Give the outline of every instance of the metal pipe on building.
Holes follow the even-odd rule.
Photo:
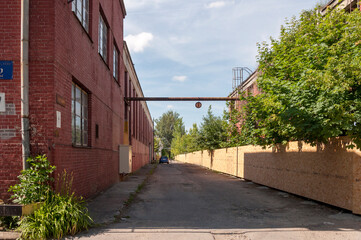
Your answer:
[[[28,165],[26,161],[30,154],[30,147],[29,124],[29,0],[21,0],[21,123],[22,145],[22,151],[23,169],[27,169]]]
[[[240,99],[239,98],[223,97],[125,97],[125,101],[240,101]]]

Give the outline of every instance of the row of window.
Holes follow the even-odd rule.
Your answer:
[[[75,83],[73,83],[72,88],[72,141],[75,146],[81,146],[85,147],[88,146],[88,93]],[[109,50],[108,46],[109,38],[109,28],[104,13],[103,15],[101,10],[99,14],[98,31],[98,53],[107,65],[109,59],[112,59],[112,64],[113,70],[112,74],[115,80],[119,83],[119,75],[120,53],[115,40],[113,46],[113,51]],[[91,0],[72,0],[72,10],[78,19],[85,31],[90,35],[91,35],[90,31],[92,22],[90,9],[91,7]],[[134,119],[138,127],[142,125],[138,121],[139,117],[137,114]],[[98,131],[98,127],[96,124],[96,135]],[[112,58],[108,56],[112,52]],[[125,78],[127,79],[127,74],[125,74]],[[128,84],[126,80],[124,84]]]
[[[107,23],[104,16],[100,12],[99,16],[98,47],[98,51],[100,55],[107,64],[108,62],[108,36],[109,32]],[[73,0],[72,5],[72,11],[74,12],[84,29],[89,33],[89,23],[90,19],[89,6],[89,0]],[[119,51],[118,47],[114,43],[113,50],[113,76],[117,82],[119,80]],[[115,39],[114,42],[115,43]]]
[[[88,132],[89,116],[88,118],[89,110],[89,100],[88,93],[82,89],[78,84],[72,83],[72,106],[71,110],[72,116],[72,142],[74,146],[88,147]],[[146,140],[148,140],[150,136],[150,128],[145,123],[145,115],[143,112],[139,112],[140,106],[139,102],[137,103],[133,102],[133,127],[133,136],[137,139],[146,144]],[[96,124],[96,137],[98,137],[98,127]],[[125,112],[127,113],[127,109]]]

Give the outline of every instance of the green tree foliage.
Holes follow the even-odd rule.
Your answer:
[[[264,94],[246,97],[248,103],[241,113],[244,117],[241,132],[249,135],[247,141],[254,144],[267,145],[278,143],[284,143],[291,140],[303,140],[310,143],[327,142],[330,138],[345,135],[350,136],[357,146],[361,148],[361,21],[361,14],[358,10],[350,13],[340,10],[334,10],[323,16],[322,17],[316,10],[303,12],[298,19],[294,18],[289,21],[282,27],[279,40],[271,39],[270,44],[264,43],[259,45],[259,54],[258,58],[260,75],[257,81]]]
[[[160,141],[158,137],[155,137],[154,140],[154,151],[155,153],[159,153],[160,149]]]
[[[181,118],[176,121],[173,133],[173,138],[171,144],[171,152],[172,156],[174,156],[185,152],[187,147],[187,143],[184,136],[186,135],[184,124],[182,118]]]
[[[195,122],[192,127],[189,131],[187,135],[185,140],[187,143],[187,151],[185,152],[193,152],[201,150],[201,148],[198,143],[198,139],[200,134],[198,128],[197,124]]]
[[[251,129],[253,129],[252,126],[248,126],[243,129],[240,131],[242,124],[246,124],[249,122],[243,122],[243,116],[242,112],[235,109],[234,107],[234,103],[227,103],[229,110],[225,110],[223,116],[223,128],[225,129],[227,136],[227,141],[224,141],[221,145],[221,147],[235,147],[241,145],[245,145],[252,144],[251,140],[252,138],[252,133]]]
[[[155,134],[160,140],[163,148],[166,152],[169,148],[170,149],[172,141],[174,136],[174,132],[177,122],[180,118],[179,114],[171,110],[162,115],[160,118],[155,120],[156,125],[155,130]],[[169,155],[168,151],[166,155]]]
[[[227,141],[227,134],[222,118],[215,116],[212,112],[211,105],[208,110],[207,115],[203,117],[203,121],[200,128],[199,133],[199,137],[197,138],[198,146],[202,149],[209,150],[213,150],[222,147],[222,143],[226,141]]]
[[[198,143],[199,133],[198,129],[197,124],[193,124],[193,126],[188,132],[184,132],[176,131],[175,132],[171,147],[171,151],[173,156],[180,154],[192,152],[200,150],[199,144]]]

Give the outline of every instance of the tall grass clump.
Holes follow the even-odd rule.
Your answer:
[[[86,229],[91,225],[92,221],[88,214],[88,211],[83,200],[74,196],[74,194],[68,195],[62,195],[59,193],[50,193],[47,199],[42,207],[29,216],[24,217],[20,222],[19,230],[21,230],[21,239],[43,239],[54,238],[59,239],[68,234],[73,235],[84,229]]]

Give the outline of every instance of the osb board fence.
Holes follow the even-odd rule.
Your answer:
[[[202,151],[186,154],[176,156],[176,160],[187,163],[195,164],[252,181],[256,183],[271,187],[319,201],[349,210],[356,214],[361,214],[361,152],[358,150],[347,149],[345,145],[349,144],[346,140],[338,139],[327,145],[323,145],[311,146],[302,142],[290,142],[286,147],[263,149],[257,146],[246,146],[216,150],[212,153],[208,151]]]

